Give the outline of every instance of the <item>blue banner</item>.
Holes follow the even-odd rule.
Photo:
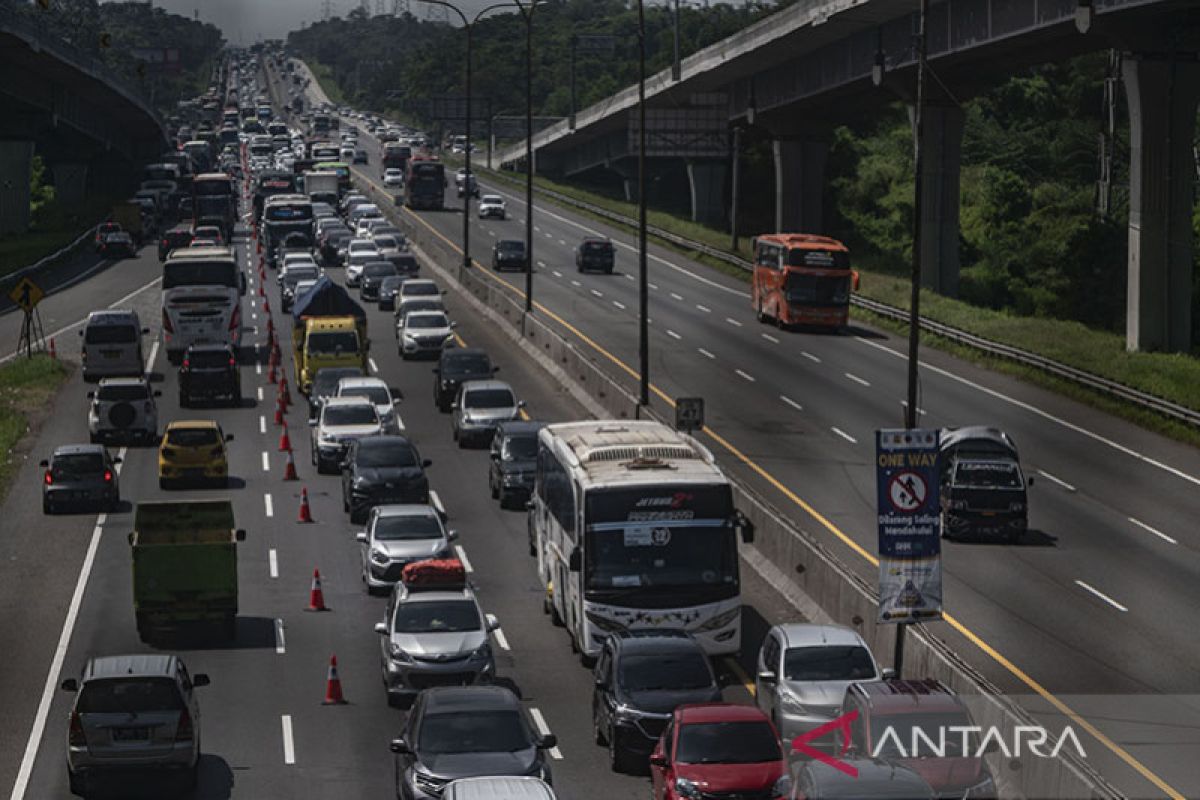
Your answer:
[[[883,429],[876,433],[878,552],[880,560],[880,620],[884,622],[912,622],[940,617],[942,609],[942,587],[940,561],[940,514],[938,444],[938,431],[931,429]]]

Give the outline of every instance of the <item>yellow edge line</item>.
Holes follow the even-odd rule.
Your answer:
[[[1030,676],[950,614],[944,614],[944,620],[987,655],[1070,719],[1173,800],[1188,800],[1185,796],[1177,791],[1122,747],[1113,741]],[[878,558],[854,541],[828,519],[711,428],[706,425],[703,431],[815,520],[873,566],[879,566]],[[640,380],[640,374],[552,311],[535,301],[534,306],[594,349],[633,378]],[[434,228],[428,222],[405,207],[401,211],[418,222],[460,254],[462,249]],[[482,275],[498,282],[524,300],[524,292],[472,259]],[[745,672],[733,659],[728,659],[735,672],[754,694],[753,686]],[[651,391],[673,408],[675,402],[655,385],[651,384]]]

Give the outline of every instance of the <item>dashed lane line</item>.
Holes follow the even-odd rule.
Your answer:
[[[1128,521],[1138,527],[1148,532],[1173,545],[1178,544],[1178,541],[1174,538],[1133,517],[1127,517]]]
[[[780,400],[797,411],[803,411],[803,407],[800,404],[786,396],[780,394]]]
[[[462,563],[464,568],[467,573],[473,573],[473,568],[467,556],[465,551],[461,545],[456,545],[455,550],[461,563]]]
[[[550,730],[540,710],[533,706],[530,710],[530,714],[540,734],[546,736],[550,734]],[[549,749],[550,756],[557,760],[562,760],[563,755],[557,746]]]
[[[735,373],[740,377],[749,382],[755,382],[756,380],[753,376],[740,369],[735,369]]]
[[[853,444],[857,444],[857,440],[855,438],[836,427],[831,427],[832,432],[833,432],[850,443]]]
[[[1077,579],[1073,582],[1087,592],[1119,611],[1124,613],[1128,612],[1128,608],[1115,600],[1111,597],[1085,582]]]
[[[865,387],[870,387],[871,384],[868,381],[849,372],[844,372],[845,377],[852,381],[857,383]]]
[[[713,353],[703,348],[698,348],[698,352],[702,355],[710,359],[714,359],[717,357]]]
[[[283,757],[285,765],[295,765],[295,755],[292,726],[292,719],[290,715],[282,715],[281,719],[283,750]]]
[[[1068,492],[1073,493],[1077,491],[1076,487],[1057,477],[1043,470],[1039,469],[1038,468],[1037,473],[1046,479],[1058,485]]]
[[[284,628],[282,619],[277,618],[274,620],[275,638],[275,650],[277,654],[285,654],[286,650],[286,644]]]
[[[269,572],[270,577],[274,579],[278,578],[278,558],[276,549],[272,548],[268,552]]]
[[[273,503],[271,494],[265,492],[264,497],[264,506],[265,516],[269,518],[273,516]]]

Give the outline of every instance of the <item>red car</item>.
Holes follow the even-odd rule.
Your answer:
[[[120,232],[123,230],[119,223],[108,221],[110,222],[104,222],[97,226],[94,238],[94,246],[97,252],[101,251],[105,238],[108,234]]]
[[[650,758],[653,800],[693,800],[701,798],[732,796],[762,798],[766,800],[786,800],[790,791],[788,769],[777,731],[765,714],[756,707],[721,703],[681,705],[673,714]]]

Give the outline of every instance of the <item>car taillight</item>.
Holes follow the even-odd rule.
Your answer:
[[[69,726],[69,745],[75,747],[82,747],[86,746],[86,738],[82,724],[81,717],[77,711],[72,711]]]
[[[54,480],[52,474],[50,470],[46,470],[44,474],[44,481],[46,485],[52,485]]]
[[[104,475],[104,482],[108,483],[112,482],[113,478],[113,472],[110,470],[105,470]]]
[[[175,739],[176,742],[192,741],[194,737],[194,729],[189,710],[185,709],[180,714]]]
[[[234,310],[231,316],[229,327],[230,332],[235,332],[240,326],[241,314],[241,310],[239,306],[235,306]]]
[[[162,325],[165,332],[170,333],[174,333],[174,329],[165,307],[162,311]]]
[[[190,360],[186,358],[181,362],[181,370],[188,370],[190,367]]]
[[[236,358],[232,357],[229,360],[229,365],[232,367],[236,367],[237,363]]]

